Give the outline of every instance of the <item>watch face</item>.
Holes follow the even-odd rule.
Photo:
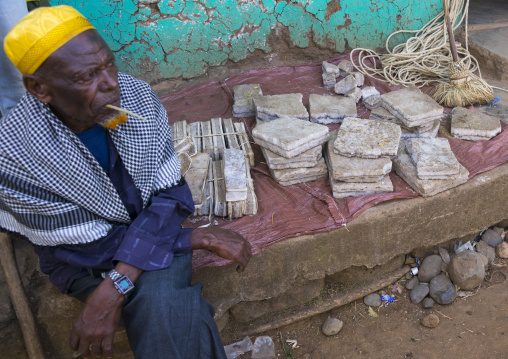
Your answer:
[[[125,278],[117,282],[118,287],[124,292],[128,290],[132,285],[130,281],[126,278]]]

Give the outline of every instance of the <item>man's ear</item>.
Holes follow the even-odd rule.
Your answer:
[[[44,103],[48,103],[51,101],[51,97],[48,85],[47,85],[42,77],[37,75],[23,75],[23,83],[28,92],[38,99]]]

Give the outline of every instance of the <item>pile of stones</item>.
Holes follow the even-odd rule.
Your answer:
[[[319,124],[288,117],[281,117],[274,120],[258,124],[253,130],[252,133],[254,140],[261,148],[268,167],[274,180],[283,186],[287,186],[291,185],[315,180],[326,176],[327,172],[327,168],[322,155],[322,145],[328,141],[329,137],[329,132],[328,127]]]
[[[398,125],[385,122],[354,118],[345,118],[339,130],[331,133],[330,138],[325,148],[325,157],[328,165],[330,182],[334,198],[341,198],[351,196],[356,197],[369,194],[393,191],[393,185],[388,175],[392,167],[390,156],[395,156],[399,145],[401,131]]]
[[[453,137],[464,140],[476,141],[483,140],[489,140],[501,132],[501,126],[500,119],[486,114],[479,111],[471,110],[460,107],[456,107],[452,110],[451,125],[451,133]]]
[[[254,156],[243,122],[235,123],[230,119],[213,118],[209,121],[189,123],[180,120],[171,126],[173,144],[181,164],[181,173],[185,178],[191,190],[196,210],[194,215],[214,215],[222,217],[237,218],[247,215],[253,215],[257,213],[258,206],[253,183],[250,173],[250,168],[254,163]]]
[[[415,190],[424,197],[428,197],[457,186],[464,183],[468,180],[469,173],[465,167],[460,164],[451,150],[448,140],[443,138],[413,138],[406,141],[401,141],[397,156],[393,162],[394,171],[402,178]]]
[[[372,119],[394,122],[401,126],[402,132],[401,139],[416,138],[420,137],[429,138],[434,138],[439,130],[440,120],[443,116],[443,108],[437,102],[414,86],[409,87],[387,93],[380,96],[381,106],[372,110],[370,117]]]
[[[508,245],[505,228],[499,227],[494,227],[483,232],[473,243],[469,242],[464,245],[460,242],[453,255],[443,248],[439,248],[438,254],[429,255],[422,260],[419,266],[417,261],[409,256],[405,263],[418,268],[417,274],[408,273],[403,281],[403,285],[409,292],[409,298],[413,304],[421,304],[424,309],[433,308],[435,304],[444,305],[450,304],[458,297],[466,297],[474,294],[473,290],[479,287],[483,282],[489,271],[495,264],[496,258],[503,259],[508,259]],[[384,290],[377,293],[373,293],[364,297],[364,304],[373,307],[378,307],[384,304],[381,295],[391,293]],[[427,315],[421,319],[422,326],[435,327],[440,322],[435,316]],[[400,294],[404,293],[402,287],[397,284],[398,293],[395,287],[390,291]]]

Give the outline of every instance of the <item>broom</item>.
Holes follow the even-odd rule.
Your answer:
[[[432,96],[438,103],[446,107],[451,107],[477,105],[488,103],[495,99],[494,91],[484,80],[470,72],[465,64],[459,61],[452,28],[449,17],[448,0],[443,0],[445,17],[446,24],[449,36],[450,48],[452,53],[453,61],[449,66],[449,73],[450,83],[441,83],[437,86],[435,91]]]

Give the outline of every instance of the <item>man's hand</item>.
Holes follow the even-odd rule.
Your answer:
[[[191,243],[192,249],[205,249],[223,258],[240,263],[237,268],[237,272],[243,272],[252,255],[250,243],[243,238],[240,234],[230,230],[218,228],[196,228],[191,233]]]
[[[91,349],[92,355],[100,357],[104,354],[108,358],[113,358],[113,341],[120,317],[124,296],[117,291],[111,279],[108,276],[89,296],[82,310],[75,321],[71,335],[70,341],[70,345],[73,350],[77,351],[85,358],[89,358]]]
[[[121,314],[122,307],[125,297],[117,291],[111,278],[106,277],[103,281],[89,296],[82,310],[74,323],[73,329],[71,334],[70,343],[71,348],[76,351],[85,358],[89,358],[90,354],[90,349],[94,356],[100,357],[104,354],[105,358],[113,358],[113,342],[115,333],[117,329]],[[142,270],[126,263],[118,262],[115,268],[118,273],[126,275],[134,284],[142,273]]]

